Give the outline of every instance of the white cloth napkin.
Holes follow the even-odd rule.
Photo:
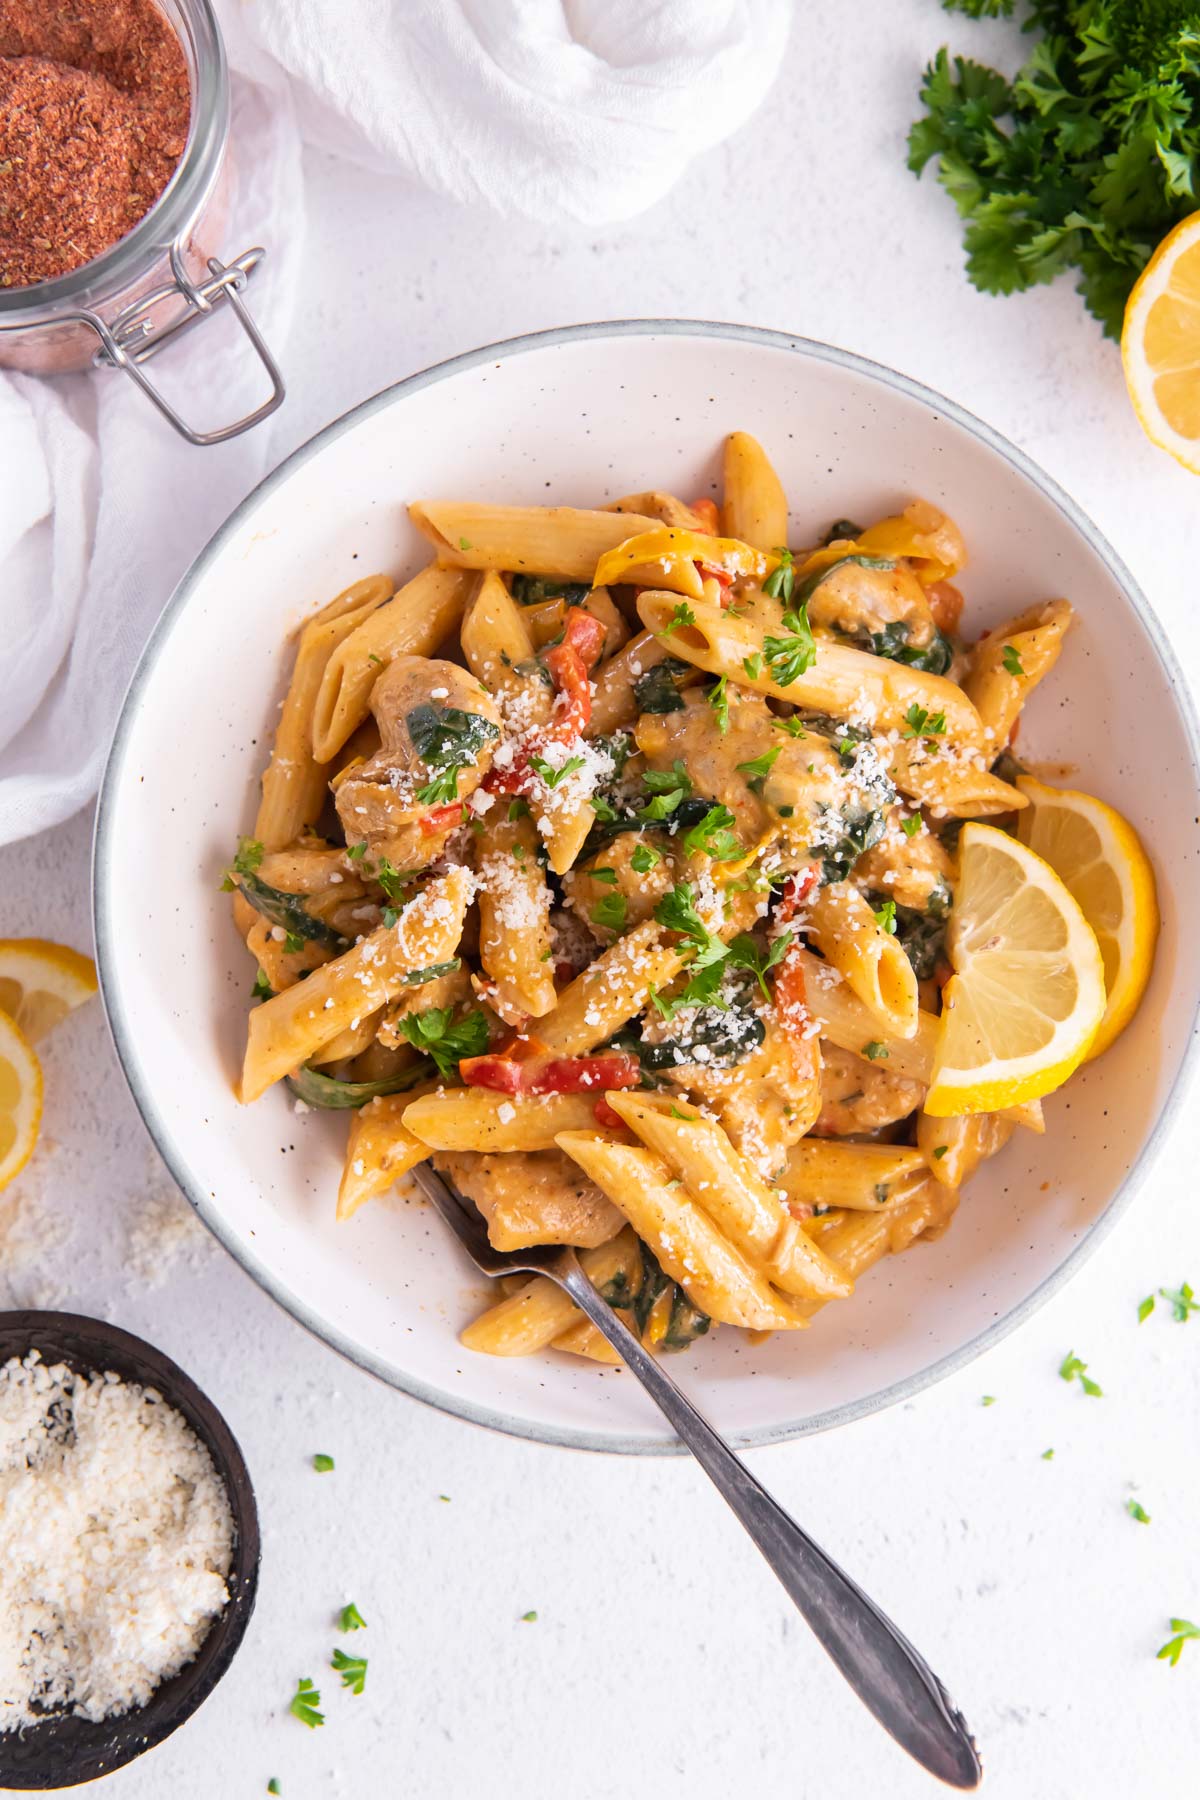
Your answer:
[[[218,0],[233,67],[240,189],[222,246],[229,256],[266,238],[272,255],[251,283],[247,298],[273,349],[286,362],[286,338],[305,234],[300,139],[411,177],[455,201],[483,201],[502,211],[602,224],[634,215],[667,193],[692,158],[736,129],[762,100],[780,64],[790,17],[789,0]],[[67,819],[95,793],[125,686],[156,617],[194,553],[265,470],[273,438],[263,426],[218,448],[194,449],[178,438],[123,375],[107,372],[52,381],[0,374],[0,844]],[[212,323],[166,353],[181,385],[218,397],[224,418],[261,398],[262,375],[243,338]]]

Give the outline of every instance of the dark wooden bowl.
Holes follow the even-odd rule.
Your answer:
[[[123,1378],[154,1387],[185,1419],[207,1447],[228,1494],[234,1525],[233,1561],[227,1583],[230,1599],[191,1663],[158,1687],[145,1706],[96,1724],[63,1711],[26,1730],[0,1733],[0,1789],[41,1791],[71,1787],[104,1776],[167,1738],[201,1705],[228,1669],[243,1637],[255,1603],[260,1555],[260,1538],[254,1492],[240,1448],[219,1412],[188,1376],[158,1349],[106,1322],[60,1311],[16,1311],[0,1313],[0,1363],[36,1348],[48,1365],[61,1361],[79,1373],[114,1371]]]

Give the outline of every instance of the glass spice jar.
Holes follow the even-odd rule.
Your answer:
[[[182,436],[195,445],[218,444],[252,427],[277,409],[286,395],[282,374],[248,311],[241,293],[266,250],[255,246],[227,260],[217,255],[217,244],[227,218],[231,171],[228,153],[230,110],[229,72],[220,31],[210,0],[155,0],[181,41],[191,86],[191,113],[186,146],[170,182],[142,219],[117,243],[76,270],[25,288],[0,289],[0,367],[48,376],[104,366],[123,370]],[[223,305],[230,306],[262,363],[272,386],[269,398],[247,415],[205,433],[192,428],[150,379],[143,365],[172,339],[193,328]]]

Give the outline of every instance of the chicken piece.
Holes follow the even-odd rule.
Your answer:
[[[922,586],[908,564],[899,560],[890,570],[866,566],[851,553],[844,562],[836,563],[812,591],[807,605],[811,625],[858,638],[883,632],[890,625],[903,625],[908,629],[903,641],[915,649],[926,649],[934,638],[936,627]]]
[[[822,1039],[821,1111],[813,1128],[815,1135],[847,1135],[872,1133],[906,1117],[921,1104],[926,1090],[921,1083],[887,1072],[886,1067],[866,1062],[856,1055]]]
[[[451,816],[439,830],[423,829],[432,808],[468,798],[490,767],[501,720],[495,701],[475,676],[455,663],[416,656],[400,656],[391,661],[372,690],[371,707],[380,731],[380,749],[364,763],[349,765],[335,780],[335,800],[348,845],[365,841],[373,861],[385,856],[398,868],[421,868],[437,858],[459,820]],[[420,800],[417,794],[443,776],[441,801]]]
[[[499,1251],[516,1250],[540,1244],[566,1244],[594,1249],[615,1237],[626,1224],[623,1214],[561,1150],[498,1154],[446,1151],[432,1156],[433,1165],[474,1202],[486,1221],[490,1242]]]
[[[665,832],[620,832],[597,854],[567,872],[562,881],[566,902],[595,936],[607,942],[650,917],[677,877],[670,853],[672,840]],[[624,912],[618,923],[601,924],[592,917],[596,907],[619,896],[625,902]],[[651,855],[658,858],[649,869],[634,868],[632,859],[640,848],[644,854],[638,861],[648,861]],[[612,871],[617,879],[605,878],[606,871]]]
[[[884,836],[860,857],[854,867],[854,879],[862,886],[877,891],[902,906],[925,912],[933,899],[942,917],[949,908],[954,864],[939,836],[924,826],[909,838],[899,824],[908,809],[896,808],[890,809]]]

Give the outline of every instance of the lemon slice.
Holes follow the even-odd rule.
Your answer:
[[[36,1144],[42,1109],[43,1089],[42,1071],[36,1055],[25,1036],[7,1014],[0,1012],[0,1190],[9,1184],[26,1164]]]
[[[1198,211],[1180,223],[1160,244],[1132,290],[1125,311],[1120,347],[1126,382],[1137,417],[1148,437],[1193,472],[1200,472],[1200,215]]]
[[[925,1112],[938,1117],[1006,1109],[1040,1097],[1061,1085],[1085,1056],[1105,1011],[1103,965],[1097,941],[1080,907],[1053,869],[1029,848],[995,828],[971,822],[960,833],[958,883],[946,948],[954,973],[943,993],[943,1014]]]
[[[1086,793],[1048,786],[1024,775],[1016,783],[1032,804],[1018,816],[1018,837],[1054,868],[1079,904],[1098,941],[1104,966],[1107,1005],[1103,1020],[1088,1053],[1089,1060],[1107,1048],[1132,1019],[1151,975],[1159,925],[1155,878],[1151,864],[1133,827],[1113,808]]]
[[[97,989],[96,969],[91,959],[70,948],[40,939],[0,940],[0,1008],[14,1020],[30,1043],[39,1042],[72,1010],[94,995]]]

